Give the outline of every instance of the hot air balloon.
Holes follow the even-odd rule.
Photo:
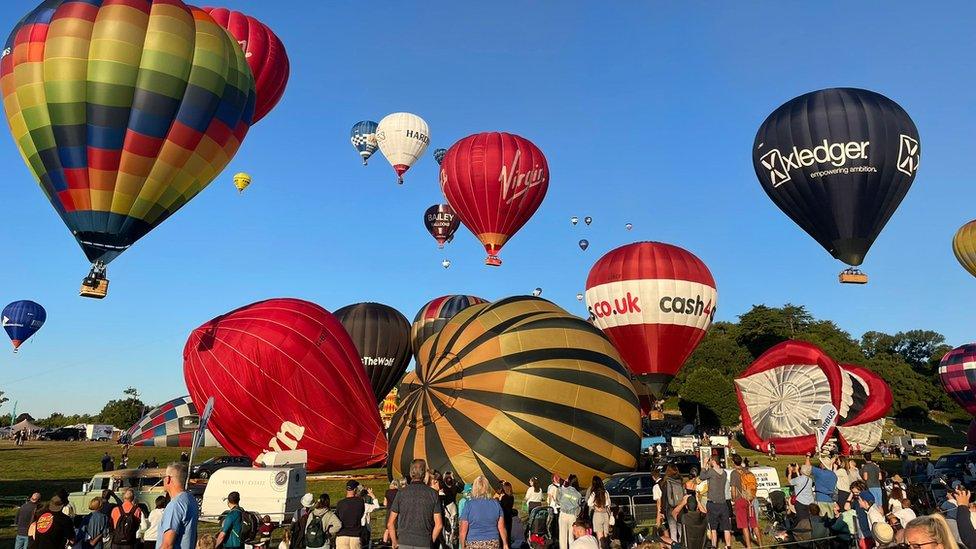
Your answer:
[[[874,451],[881,442],[884,420],[892,405],[893,397],[890,388],[883,378],[874,372],[860,366],[842,363],[841,368],[844,375],[843,394],[839,411],[840,417],[837,427],[842,450],[846,453]],[[847,398],[849,385],[851,398]]]
[[[243,50],[255,81],[256,99],[253,123],[260,121],[277,105],[284,93],[290,75],[290,62],[283,43],[271,29],[255,18],[236,11],[232,11],[225,8],[213,8],[203,7],[218,24],[227,29]]]
[[[625,227],[627,231],[631,231],[633,227],[633,224],[631,223],[627,223],[626,222]]]
[[[401,403],[391,423],[388,468],[391,478],[402,478],[413,458],[422,456],[432,469],[454,471],[463,480],[485,475],[493,486],[505,478],[520,490],[531,477],[574,473],[583,478],[633,470],[640,447],[641,423],[636,397],[627,371],[613,347],[600,331],[547,301],[526,296],[470,307],[449,321],[440,333],[423,343],[416,372],[419,381],[409,393],[400,393]]]
[[[587,217],[584,218],[584,222],[587,226],[591,225],[592,221],[592,217],[587,216]]]
[[[840,406],[843,382],[841,367],[817,346],[806,342],[786,341],[771,348],[757,359],[735,380],[736,390],[743,421],[743,432],[751,448],[768,449],[769,442],[774,442],[777,452],[788,455],[815,452],[817,444],[817,424],[824,406],[833,406],[835,413]],[[831,426],[826,433],[826,438],[830,437],[833,431]]]
[[[539,297],[541,296],[543,292],[542,288],[538,287],[532,291],[532,295],[535,297]]]
[[[339,321],[326,310],[312,303],[295,299],[271,299],[246,306],[208,321],[192,332],[184,348],[184,379],[194,402],[204,402],[214,396],[215,402],[209,426],[217,440],[228,452],[258,460],[268,451],[306,450],[308,472],[324,472],[366,467],[380,463],[385,459],[387,444],[374,396],[355,345]]]
[[[46,320],[46,311],[42,306],[35,302],[28,300],[22,300],[10,303],[2,310],[2,325],[12,342],[15,354],[23,343],[37,332],[43,325]]]
[[[865,452],[874,452],[883,440],[883,430],[885,419],[882,418],[874,421],[851,426],[839,425],[836,428],[839,435],[841,448],[841,452],[845,454],[861,454]]]
[[[440,331],[446,322],[463,310],[473,305],[487,302],[479,297],[464,295],[446,295],[434,299],[425,304],[416,314],[411,327],[411,347],[414,354],[426,340]]]
[[[246,188],[251,184],[252,179],[250,175],[244,172],[235,174],[233,181],[235,186],[239,192],[239,193],[243,193]]]
[[[445,156],[447,152],[447,149],[439,148],[434,150],[433,155],[438,165],[441,165]]]
[[[753,152],[754,168],[763,188],[775,204],[834,257],[852,267],[861,265],[867,252],[910,188],[917,172],[920,156],[919,133],[910,117],[897,103],[875,92],[850,88],[835,88],[817,91],[795,98],[777,109],[767,118],[758,131]],[[856,270],[848,270],[841,282],[865,283],[867,278]]]
[[[575,226],[578,224],[579,220],[580,219],[576,216],[572,216],[570,220],[572,225]]]
[[[398,112],[386,116],[380,121],[376,130],[376,138],[379,148],[390,163],[397,174],[399,184],[403,184],[403,175],[425,153],[430,141],[430,135],[427,123],[417,115],[403,112]]]
[[[134,446],[169,447],[188,447],[192,445],[194,435],[199,427],[200,419],[196,407],[189,396],[184,396],[169,401],[153,409],[127,430],[125,436],[128,443]],[[203,447],[220,447],[208,428],[204,433]]]
[[[334,315],[346,329],[358,350],[378,405],[386,396],[402,377],[411,359],[410,324],[405,316],[392,307],[377,303],[359,303],[336,310]]]
[[[22,19],[11,33],[0,61],[0,81],[6,114],[15,142],[47,198],[91,261],[93,270],[82,285],[82,296],[104,297],[108,287],[104,267],[203,190],[233,158],[254,117],[255,83],[242,50],[206,12],[178,1],[78,2],[47,0]]]
[[[410,371],[405,374],[398,387],[398,395],[405,395],[415,388],[420,386],[416,371]]]
[[[430,234],[434,237],[438,244],[438,248],[443,248],[445,243],[450,241],[460,225],[460,221],[449,204],[436,204],[429,207],[424,214],[424,220],[425,226]]]
[[[502,260],[496,255],[509,239],[524,225],[540,206],[546,194],[549,182],[549,171],[543,152],[527,139],[508,133],[488,132],[469,136],[455,143],[448,151],[441,168],[440,180],[442,191],[466,227],[483,243],[488,254],[486,265],[499,266]]]
[[[376,132],[378,124],[373,121],[364,120],[356,123],[352,128],[350,134],[350,139],[353,146],[359,154],[362,160],[364,166],[366,166],[369,159],[378,147],[376,136]]]
[[[581,239],[578,244],[581,250],[585,251],[589,246],[589,242],[585,239]]]
[[[717,301],[716,285],[710,271],[696,256],[677,246],[654,242],[641,242],[620,247],[604,255],[591,269],[586,284],[586,304],[594,317],[596,325],[608,335],[633,373],[659,397],[704,336],[713,319]]]
[[[940,363],[938,371],[941,384],[948,395],[970,414],[976,416],[976,343],[971,343],[956,348],[944,355]]]
[[[953,240],[953,250],[957,259],[964,268],[972,275],[976,277],[976,219],[960,227]]]
[[[451,261],[449,259],[446,259],[442,260],[441,264],[444,269],[448,269],[451,265]]]
[[[584,294],[582,293],[578,293],[577,292],[576,297],[578,301],[582,301],[584,298]]]

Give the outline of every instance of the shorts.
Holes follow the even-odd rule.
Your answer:
[[[739,498],[734,501],[734,510],[736,525],[738,529],[749,529],[758,528],[758,522],[756,513],[754,511],[752,503],[744,498]]]
[[[715,502],[709,501],[706,506],[707,512],[707,520],[710,529],[715,530],[732,531],[731,518],[729,512],[729,507],[726,501],[721,501]]]

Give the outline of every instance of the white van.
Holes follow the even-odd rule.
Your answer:
[[[296,467],[266,467],[262,468],[226,467],[218,470],[209,478],[204,492],[200,519],[206,521],[217,522],[221,514],[228,510],[226,498],[228,494],[235,491],[240,494],[240,506],[245,510],[262,516],[269,515],[272,521],[278,523],[290,521],[294,513],[300,506],[300,500],[306,492],[306,471],[303,465]]]

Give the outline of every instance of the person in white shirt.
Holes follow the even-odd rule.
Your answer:
[[[584,520],[577,520],[573,525],[573,535],[574,539],[570,545],[570,549],[600,549],[599,543],[594,536],[589,534],[590,524]]]
[[[554,473],[552,477],[552,482],[549,486],[547,492],[547,505],[557,512],[559,511],[559,502],[558,504],[559,493],[562,481],[561,477],[557,474]]]
[[[898,518],[903,528],[907,526],[909,522],[917,517],[917,515],[911,507],[911,502],[907,499],[903,499],[901,502],[901,509],[893,512],[894,516]]]
[[[155,503],[155,507],[143,521],[141,526],[145,528],[142,533],[143,545],[143,549],[155,549],[158,538],[158,528],[162,520],[164,514],[167,501],[165,497],[161,496],[156,498]]]
[[[535,508],[541,506],[547,494],[541,490],[538,478],[533,477],[529,480],[529,484],[524,498],[527,508],[530,512]]]

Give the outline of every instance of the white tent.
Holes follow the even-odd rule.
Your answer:
[[[26,419],[12,426],[12,429],[14,432],[27,430],[28,431],[37,431],[43,428],[35,424],[29,420]]]

